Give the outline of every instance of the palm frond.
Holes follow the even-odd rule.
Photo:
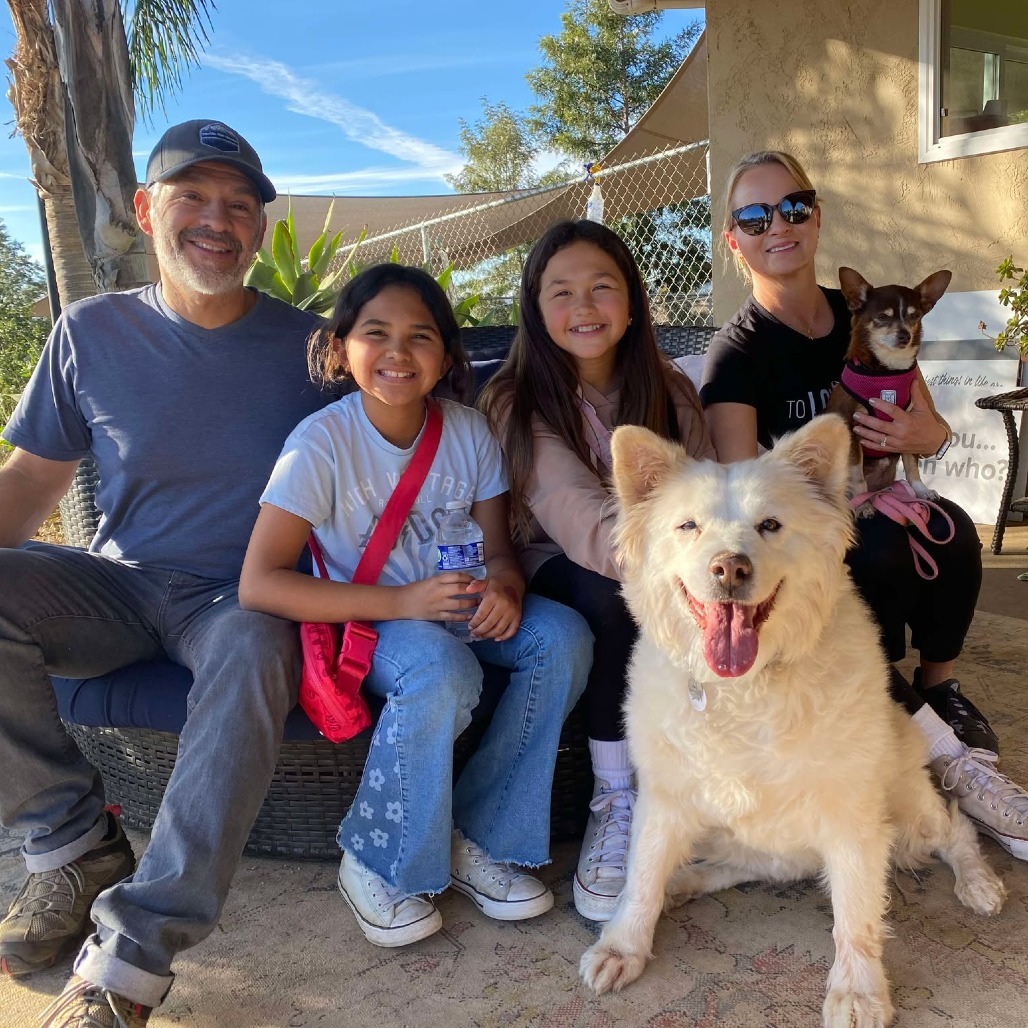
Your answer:
[[[128,28],[128,44],[134,94],[143,119],[148,122],[157,108],[164,112],[166,99],[181,88],[184,74],[192,67],[199,66],[201,52],[209,41],[208,30],[212,29],[211,12],[217,9],[213,0],[121,0],[125,21]]]

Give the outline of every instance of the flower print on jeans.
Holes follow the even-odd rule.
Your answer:
[[[399,734],[398,711],[395,703],[387,703],[376,726],[368,759],[357,794],[340,827],[337,839],[343,848],[360,857],[361,861],[372,870],[388,880],[395,880],[404,828],[404,805],[401,791],[400,758],[397,743]]]

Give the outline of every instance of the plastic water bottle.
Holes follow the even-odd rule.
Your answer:
[[[440,523],[438,533],[439,571],[462,571],[478,581],[487,577],[482,529],[470,514],[468,501],[452,501],[446,504],[447,513]],[[463,642],[474,642],[467,622],[444,622],[450,631]],[[467,594],[461,593],[461,598],[468,598]]]
[[[604,216],[604,200],[599,182],[594,182],[589,196],[587,200],[585,216],[586,220],[601,224],[603,224]]]

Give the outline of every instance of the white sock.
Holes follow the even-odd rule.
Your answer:
[[[623,740],[606,741],[589,738],[588,743],[592,767],[596,778],[604,780],[613,789],[626,789],[630,787],[633,771],[628,752],[627,742]]]
[[[911,718],[928,741],[929,747],[929,763],[940,756],[957,757],[962,756],[966,751],[966,745],[958,739],[953,730],[928,704],[924,704]]]

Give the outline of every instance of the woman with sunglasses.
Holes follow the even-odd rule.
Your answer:
[[[850,313],[840,289],[819,287],[815,274],[815,256],[822,214],[813,185],[799,162],[786,152],[762,151],[743,157],[730,169],[725,194],[724,241],[753,290],[741,308],[715,335],[707,355],[701,397],[718,457],[723,463],[748,458],[824,411],[829,395],[840,376],[850,336]],[[907,709],[928,739],[929,758],[943,788],[957,797],[964,812],[1015,856],[1028,860],[1028,795],[995,770],[999,742],[984,716],[962,693],[952,670],[973,617],[981,580],[981,546],[971,518],[951,501],[939,500],[955,525],[954,539],[942,546],[918,538],[938,563],[938,576],[929,582],[917,574],[906,529],[881,514],[857,520],[858,544],[847,557],[854,580],[879,623],[883,647],[891,663],[905,657],[907,627],[921,659],[911,686],[894,667],[890,668],[893,697]],[[893,452],[941,457],[950,440],[950,427],[938,416],[920,372],[911,387],[911,404],[905,409],[874,400],[893,420],[883,441],[881,421],[864,413],[855,414],[855,431],[861,438]],[[929,524],[934,536],[945,537],[941,516],[934,512]]]

